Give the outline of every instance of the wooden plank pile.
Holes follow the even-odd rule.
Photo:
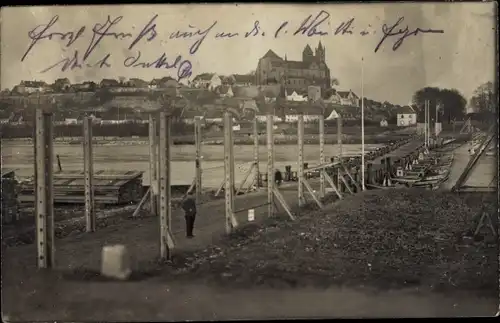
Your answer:
[[[93,183],[94,200],[96,204],[107,205],[117,205],[138,203],[141,199],[143,195],[142,176],[142,172],[134,171],[128,171],[124,172],[106,170],[94,172]],[[54,173],[53,187],[54,191],[54,203],[67,204],[85,204],[85,197],[84,174],[82,171],[62,171]],[[21,202],[34,202],[34,183],[31,181],[21,185],[19,198]]]
[[[15,172],[12,170],[2,169],[1,176],[1,210],[2,224],[10,224],[18,219],[18,201],[17,197],[18,183],[15,177]]]

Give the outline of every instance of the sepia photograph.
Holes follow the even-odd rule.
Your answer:
[[[497,2],[324,3],[158,4],[35,6],[2,6],[0,15],[1,261],[2,320],[6,322],[60,321],[64,322],[266,320],[271,319],[492,317],[500,314],[498,182],[498,90]]]

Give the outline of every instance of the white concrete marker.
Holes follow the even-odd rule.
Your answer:
[[[128,279],[131,273],[130,262],[129,255],[125,246],[123,245],[112,245],[108,246],[104,246],[102,249],[101,270],[101,274],[104,276],[117,279],[124,280]]]
[[[251,222],[255,220],[255,214],[254,209],[249,209],[248,212],[248,221]]]

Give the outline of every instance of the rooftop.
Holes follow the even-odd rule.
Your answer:
[[[416,114],[416,113],[413,108],[412,108],[409,106],[404,106],[396,108],[396,113],[399,114]]]

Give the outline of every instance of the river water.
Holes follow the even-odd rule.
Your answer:
[[[93,149],[94,171],[104,170],[125,171],[135,170],[144,172],[143,177],[143,185],[149,185],[149,146],[143,142],[110,142],[112,143],[94,145]],[[2,141],[2,167],[16,169],[16,175],[20,177],[32,176],[34,160],[33,143],[23,140]],[[171,163],[172,185],[190,185],[195,175],[195,147],[191,145],[177,145],[170,148],[173,157]],[[202,150],[203,187],[208,188],[218,188],[223,178],[224,170],[223,164],[224,150],[223,145],[203,145]],[[54,154],[59,154],[63,170],[83,170],[83,150],[81,145],[55,142],[54,147]],[[253,145],[234,145],[235,165],[235,181],[237,185],[243,180],[253,161]],[[297,170],[297,145],[275,145],[275,166],[283,171],[285,165],[291,165],[293,169]],[[319,145],[304,145],[304,160],[311,166],[319,164]],[[360,155],[362,146],[356,144],[350,145],[343,144],[342,149],[343,155]],[[267,165],[267,148],[262,144],[259,148],[260,168],[261,172],[265,172]],[[325,152],[326,160],[339,154],[339,145],[325,145]],[[367,152],[383,145],[364,145]]]

